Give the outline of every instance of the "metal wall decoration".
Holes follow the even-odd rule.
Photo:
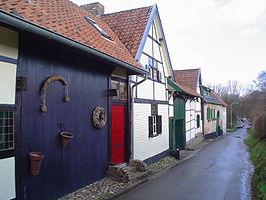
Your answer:
[[[105,123],[106,125],[107,115],[105,109],[101,107],[96,107],[93,112],[93,123],[94,127],[99,129],[100,128],[104,127]]]
[[[70,100],[68,86],[67,88],[68,82],[61,76],[55,75],[53,76],[49,76],[51,77],[47,78],[41,90],[41,110],[42,112],[46,112],[47,110],[47,108],[45,104],[46,102],[46,96],[49,84],[54,81],[60,81],[65,87],[65,95],[64,100],[65,102],[69,102]]]

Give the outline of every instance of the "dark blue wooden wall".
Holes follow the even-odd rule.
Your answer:
[[[104,107],[108,111],[108,99],[107,92],[110,74],[113,68],[108,64],[103,62],[81,54],[53,44],[47,41],[43,41],[21,34],[20,41],[18,75],[27,77],[28,86],[27,91],[21,92],[21,98],[16,99],[21,101],[20,119],[21,125],[18,137],[19,139],[18,144],[19,148],[17,168],[19,166],[20,184],[20,194],[28,199],[40,200],[54,199],[75,190],[104,177],[108,163],[108,121],[104,128],[100,129],[95,129],[92,124],[92,113],[95,107],[100,106]],[[51,75],[59,75],[64,77],[69,83],[70,102],[64,102],[64,86],[59,82],[52,82],[49,87],[46,100],[46,104],[48,111],[43,114],[40,110],[40,90],[42,82]],[[30,176],[28,153],[32,151],[39,151],[46,154],[41,167],[40,175],[36,176]],[[74,138],[65,149],[63,149],[59,135],[60,130],[59,123],[64,123],[65,130],[74,134]]]

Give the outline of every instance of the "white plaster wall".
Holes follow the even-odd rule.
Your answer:
[[[16,197],[15,184],[15,159],[14,157],[10,157],[12,158],[0,159],[0,199],[3,200],[7,200],[12,199]]]
[[[18,57],[18,33],[14,31],[1,26],[0,27],[0,55],[15,59],[19,58]]]
[[[174,106],[170,105],[169,108],[169,117],[173,117],[174,115]]]
[[[146,42],[144,46],[143,52],[148,53],[146,54],[152,55],[152,39],[148,37],[147,36]],[[151,30],[149,34],[152,35]]]
[[[158,114],[162,116],[162,134],[158,135],[157,137],[149,138],[148,122],[148,118],[151,114],[151,105],[149,104],[143,104],[135,103],[134,106],[134,156],[133,154],[134,159],[137,159],[144,160],[156,155],[168,149],[169,149],[169,128],[168,126],[169,122],[168,109],[168,105],[164,105],[160,104],[158,106]]]
[[[226,116],[227,108],[225,107],[223,107],[223,113],[222,114],[223,118],[222,125],[223,133],[225,134],[227,131],[227,127],[226,129],[227,123],[226,119],[227,120]]]
[[[154,82],[155,89],[154,94],[155,92],[155,100],[167,101],[166,94],[166,90],[165,85],[157,82]]]
[[[0,104],[15,104],[15,94],[16,74],[17,66],[14,64],[12,64],[4,62],[0,62]],[[1,26],[0,27],[0,56],[4,56],[9,58],[16,59],[18,58],[18,33],[14,31]]]
[[[16,81],[16,74],[17,66],[14,64],[7,63],[3,62],[0,62],[0,104],[15,104],[15,99]]]
[[[127,77],[127,73],[125,69],[123,69],[116,67],[112,73],[112,77],[116,77],[126,79]]]
[[[143,82],[137,86],[137,98],[149,99],[153,99],[153,81],[152,81],[148,79],[147,80]]]

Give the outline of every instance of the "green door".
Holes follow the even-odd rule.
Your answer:
[[[185,133],[185,100],[181,98],[175,98],[174,103],[174,117],[173,122],[174,120],[172,131],[175,134],[170,135],[170,147],[172,146],[173,149],[177,149],[176,148],[180,149],[184,149],[185,147],[186,142]]]
[[[218,136],[220,131],[220,124],[219,126],[220,118],[220,114],[218,110],[217,114],[216,123],[216,136]]]

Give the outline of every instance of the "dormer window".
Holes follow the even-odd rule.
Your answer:
[[[84,17],[98,32],[105,38],[111,40],[111,38],[98,24],[92,19],[86,16]]]

